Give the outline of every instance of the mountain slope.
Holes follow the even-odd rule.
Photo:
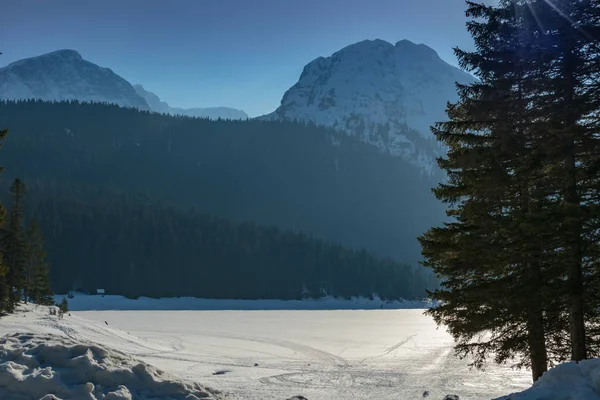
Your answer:
[[[126,80],[108,68],[104,68],[85,60],[77,51],[65,49],[17,61],[0,69],[0,99],[10,100],[37,99],[48,101],[76,100],[91,102],[103,102],[155,112],[203,118],[218,119],[248,119],[247,114],[243,111],[225,107],[183,109],[170,107],[167,103],[162,101],[153,93],[147,91],[140,85],[133,86]]]
[[[400,41],[396,45],[380,40],[367,40],[349,46],[326,58],[320,57],[305,66],[298,82],[285,93],[276,111],[261,118],[280,120],[303,120],[335,128],[391,153],[402,157],[429,174],[435,169],[435,158],[441,151],[429,131],[429,125],[446,119],[445,110],[447,102],[457,100],[455,82],[465,83],[472,82],[474,78],[443,61],[434,50],[422,44],[418,45],[406,40]]]
[[[107,102],[126,107],[132,107],[149,110],[147,102],[137,94],[131,84],[108,68],[104,68],[83,59],[79,53],[73,50],[61,50],[39,56],[20,60],[0,69],[0,99],[39,99],[49,101],[76,100],[94,102]]]
[[[431,179],[419,176],[418,170],[400,158],[381,153],[378,149],[349,136],[340,141],[343,134],[330,129],[288,122],[256,121],[213,121],[147,113],[100,104],[32,103],[0,102],[0,126],[10,127],[10,132],[1,151],[4,166],[3,181],[8,183],[15,175],[27,182],[60,182],[79,185],[93,185],[102,191],[108,188],[145,193],[164,203],[241,222],[248,221],[306,233],[353,248],[365,248],[378,254],[413,263],[420,258],[420,247],[416,238],[430,227],[439,224],[444,218],[443,205],[436,200],[429,189],[436,184]]]
[[[215,119],[227,119],[231,120],[238,119],[247,119],[248,115],[244,111],[232,108],[226,107],[194,108],[187,109],[172,107],[167,103],[163,101],[155,94],[146,90],[142,85],[136,84],[134,87],[137,93],[147,101],[152,111],[166,114],[177,115],[181,115],[193,117]]]

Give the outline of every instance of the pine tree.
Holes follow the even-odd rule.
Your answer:
[[[4,259],[4,254],[5,248],[3,242],[0,251],[0,315],[4,312],[9,310],[9,286],[7,281],[7,277],[9,269]],[[4,225],[6,213],[4,208],[0,204],[0,228]]]
[[[31,220],[27,230],[27,249],[26,276],[26,281],[24,293],[25,300],[29,299],[38,304],[49,305],[53,304],[51,285],[50,286],[49,266],[46,260],[46,253],[44,249],[44,240],[36,220]]]
[[[59,309],[63,314],[68,312],[69,310],[68,306],[68,302],[66,298],[64,296],[62,300],[58,305],[57,303],[57,305]]]
[[[501,1],[498,7],[468,2],[467,15],[475,19],[467,25],[478,48],[473,52],[456,51],[462,67],[474,71],[481,81],[467,86],[458,86],[460,101],[448,108],[449,122],[439,124],[432,131],[449,149],[447,157],[439,160],[440,167],[448,173],[448,182],[434,190],[436,197],[448,204],[450,221],[441,228],[434,228],[420,238],[427,264],[444,279],[440,288],[431,294],[444,304],[428,311],[438,323],[447,325],[457,342],[457,354],[474,356],[474,365],[481,367],[489,354],[493,354],[498,364],[517,357],[519,366],[531,366],[534,381],[545,372],[551,359],[560,358],[561,347],[547,344],[563,334],[558,318],[550,283],[553,275],[551,251],[553,243],[547,240],[552,232],[538,230],[540,225],[547,226],[545,219],[549,207],[547,188],[538,182],[544,171],[544,155],[538,150],[539,132],[536,125],[541,116],[539,110],[529,107],[532,77],[540,73],[540,66],[532,62],[531,33],[527,27],[533,16],[527,4],[511,1]]]
[[[543,155],[543,175],[537,176],[532,184],[544,192],[545,208],[543,212],[546,216],[535,229],[534,236],[544,236],[551,247],[547,249],[552,254],[551,273],[555,297],[562,303],[555,311],[568,328],[570,341],[568,350],[563,344],[558,350],[558,359],[565,359],[564,351],[569,351],[571,360],[581,360],[600,351],[598,325],[600,304],[595,289],[600,279],[598,275],[598,231],[600,216],[599,200],[600,144],[598,134],[600,123],[598,116],[600,112],[598,78],[600,74],[600,4],[586,0],[565,0],[558,3],[538,0],[524,2],[523,12],[531,15],[523,21],[521,29],[529,38],[530,68],[536,69],[528,78],[527,90],[528,111],[537,115],[533,128],[537,133],[535,144],[538,153]]]
[[[4,260],[3,254],[5,249],[3,244],[0,240],[0,314],[8,309],[9,287],[7,281],[8,266],[6,264]],[[6,212],[3,206],[0,203],[0,229],[3,229],[5,223],[6,217]],[[0,131],[0,141],[3,141],[7,134],[9,130],[5,129]],[[0,165],[0,174],[3,169]]]
[[[17,304],[21,299],[21,293],[25,286],[25,270],[27,254],[27,248],[23,229],[24,207],[24,198],[26,194],[26,188],[24,184],[21,180],[15,179],[12,184],[10,189],[10,193],[13,200],[4,232],[4,260],[8,269],[6,277],[8,292],[7,311],[12,312]]]
[[[445,280],[433,296],[445,303],[429,312],[440,323],[446,324],[458,342],[457,351],[461,354],[475,354],[475,365],[481,365],[487,354],[495,353],[498,363],[517,356],[521,365],[531,365],[534,381],[542,374],[550,363],[568,358],[579,360],[598,352],[599,299],[591,289],[598,284],[598,254],[600,146],[598,136],[600,109],[598,79],[600,72],[598,41],[599,5],[585,0],[565,0],[559,6],[547,1],[503,0],[497,8],[469,2],[468,16],[476,18],[468,26],[478,49],[471,53],[456,50],[462,66],[475,72],[481,81],[469,86],[459,86],[460,102],[449,107],[450,122],[438,125],[433,133],[449,147],[448,157],[439,161],[448,174],[449,181],[435,190],[436,197],[450,205],[448,215],[454,219],[442,228],[432,229],[421,238],[426,263]],[[491,333],[488,340],[476,339],[483,332]],[[565,343],[564,336],[570,336],[570,343]]]
[[[556,259],[566,271],[565,280],[566,304],[569,316],[569,328],[571,347],[571,359],[579,361],[598,351],[598,338],[586,333],[586,325],[597,326],[600,303],[596,295],[598,278],[598,222],[600,218],[598,177],[600,170],[600,141],[598,134],[600,127],[599,80],[600,74],[600,6],[597,1],[581,0],[568,0],[554,3],[539,0],[531,6],[543,23],[533,24],[530,28],[538,38],[540,49],[547,57],[545,72],[537,81],[539,101],[535,105],[547,115],[543,127],[550,134],[541,145],[545,150],[548,178],[545,183],[554,194],[555,212],[553,216],[559,228],[555,237],[557,244]]]

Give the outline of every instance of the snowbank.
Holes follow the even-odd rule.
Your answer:
[[[73,311],[108,310],[348,310],[391,309],[422,309],[431,307],[431,303],[426,301],[384,301],[377,297],[373,299],[355,297],[351,299],[338,299],[330,296],[318,299],[292,300],[247,300],[203,299],[187,297],[173,298],[162,298],[158,299],[143,297],[136,299],[130,299],[117,295],[90,295],[79,293],[74,293],[74,298],[69,299],[69,309]],[[65,295],[56,295],[55,301],[60,302]]]
[[[78,343],[66,337],[47,334],[28,334],[18,333],[0,338],[0,399],[23,400],[37,400],[54,396],[60,399],[119,400],[148,400],[153,399],[176,400],[219,399],[221,395],[196,383],[179,380],[151,366],[115,350],[106,349],[92,344]]]
[[[578,364],[574,362],[570,362],[562,364],[548,371],[530,388],[522,392],[512,394],[495,400],[600,400],[600,359],[592,359],[583,361]]]

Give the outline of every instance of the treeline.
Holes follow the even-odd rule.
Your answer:
[[[0,126],[11,127],[3,159],[10,177],[19,177],[27,182],[45,184],[63,182],[144,193],[165,204],[187,210],[192,207],[201,212],[238,222],[252,221],[258,224],[303,232],[356,249],[364,247],[380,256],[416,264],[421,255],[417,236],[443,220],[443,208],[435,199],[430,190],[437,178],[421,176],[419,170],[401,159],[383,153],[374,147],[334,131],[308,124],[266,121],[214,121],[156,114],[104,104],[81,104],[74,102],[48,103],[37,101],[0,102]]]
[[[44,187],[32,192],[28,203],[33,217],[39,221],[48,245],[53,287],[60,294],[74,289],[94,292],[97,288],[131,297],[146,296],[157,297],[190,296],[210,298],[265,299],[294,299],[332,295],[341,297],[378,295],[384,299],[407,299],[424,298],[427,289],[435,287],[435,279],[420,269],[388,259],[382,259],[365,250],[353,250],[299,233],[247,223],[234,223],[215,217],[156,204],[142,196],[113,193],[104,189],[84,190],[78,188]]]
[[[53,303],[49,274],[49,269],[44,248],[44,240],[35,220],[31,220],[25,229],[25,198],[27,193],[25,185],[21,180],[15,179],[10,187],[11,206],[8,213],[0,203],[0,313],[12,313],[21,301],[31,301],[41,304],[49,305]],[[0,130],[0,141],[6,137],[8,130]]]
[[[429,311],[438,323],[446,325],[457,341],[458,354],[473,356],[475,365],[481,366],[488,356],[501,363],[516,358],[518,365],[531,367],[534,381],[554,363],[570,359],[577,361],[600,355],[600,92],[600,2],[584,0],[565,0],[558,2],[531,0],[522,2],[504,1],[497,6],[469,3],[467,15],[473,18],[468,28],[476,43],[476,52],[455,51],[463,67],[473,71],[481,80],[470,85],[458,86],[460,101],[448,108],[449,121],[433,129],[439,140],[449,147],[449,154],[438,163],[448,173],[449,182],[435,189],[436,196],[448,205],[448,213],[454,220],[441,228],[434,228],[421,238],[427,265],[444,278],[441,288],[433,292],[433,297],[443,303]]]

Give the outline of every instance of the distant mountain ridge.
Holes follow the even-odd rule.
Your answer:
[[[76,100],[90,102],[103,102],[155,112],[190,116],[195,117],[217,119],[244,119],[248,117],[243,111],[226,107],[202,108],[183,109],[170,107],[167,103],[163,102],[154,94],[143,89],[141,85],[133,85],[110,69],[101,67],[84,59],[76,50],[64,49],[25,59],[14,62],[0,69],[0,99],[10,100],[37,99],[48,101]]]
[[[166,114],[177,115],[183,115],[192,117],[216,119],[247,119],[248,115],[244,111],[227,107],[192,108],[188,109],[172,107],[166,102],[162,101],[157,95],[147,90],[140,84],[137,84],[133,86],[137,94],[144,98],[152,110],[153,111]]]
[[[474,82],[475,78],[442,60],[434,50],[425,45],[403,40],[394,45],[382,40],[366,40],[346,47],[328,57],[319,57],[305,66],[297,83],[284,94],[279,107],[272,113],[259,118],[273,120],[301,120],[335,128],[390,153],[402,157],[429,175],[437,168],[435,159],[442,151],[428,129],[436,122],[446,120],[445,110],[447,102],[457,100],[455,82],[464,83]]]

